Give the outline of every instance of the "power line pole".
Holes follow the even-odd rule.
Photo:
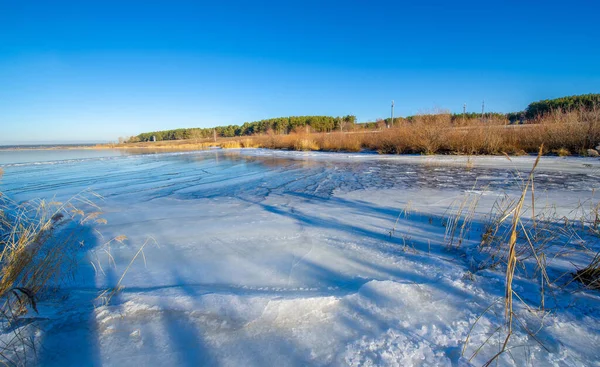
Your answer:
[[[465,122],[466,116],[466,103],[464,103],[463,106],[463,122]]]
[[[394,120],[394,100],[392,100],[391,109],[391,125],[393,128]]]
[[[485,104],[485,100],[483,100],[482,103],[482,112],[481,116],[482,122],[486,121],[484,119],[484,112]]]

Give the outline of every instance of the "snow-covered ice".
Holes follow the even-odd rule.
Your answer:
[[[382,156],[366,154],[280,152],[263,150],[213,150],[200,152],[72,158],[55,161],[17,161],[3,164],[2,192],[18,201],[42,197],[64,200],[88,188],[99,194],[106,224],[89,225],[82,234],[84,245],[75,279],[39,302],[39,330],[34,335],[38,346],[36,363],[53,366],[192,365],[254,366],[321,365],[380,366],[481,366],[497,352],[505,340],[492,332],[504,324],[504,274],[501,267],[477,269],[475,249],[481,240],[481,229],[493,203],[506,194],[516,195],[535,158],[474,157],[472,168],[465,157]],[[514,285],[525,303],[516,303],[520,317],[507,352],[500,356],[500,365],[534,365],[581,366],[600,365],[600,293],[580,290],[572,283],[546,299],[546,312],[537,311],[540,301],[538,283],[518,276]],[[537,171],[535,185],[539,202],[566,216],[580,203],[592,200],[600,178],[600,160],[544,157]],[[448,209],[467,195],[481,195],[470,232],[461,248],[448,248],[445,238]],[[95,299],[102,290],[115,286],[132,258],[148,239],[143,258],[138,257],[122,279],[123,288],[106,305]],[[571,259],[556,259],[549,271],[574,271],[573,262],[583,265],[590,255],[575,253]],[[104,243],[121,234],[128,238],[124,243],[112,242],[109,251]]]

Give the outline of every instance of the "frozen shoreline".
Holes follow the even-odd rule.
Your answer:
[[[467,167],[467,156],[382,156],[366,154],[294,152],[249,149],[175,153],[63,161],[53,164],[9,166],[2,184],[6,192],[18,200],[56,195],[63,198],[90,187],[105,198],[101,204],[108,224],[90,229],[77,278],[63,287],[64,302],[49,298],[39,304],[43,332],[36,336],[42,350],[38,363],[45,365],[308,365],[482,365],[498,350],[497,337],[468,363],[475,350],[505,321],[501,305],[505,278],[501,268],[477,269],[478,247],[489,210],[499,197],[516,194],[515,171],[529,172],[534,157],[473,157],[473,166]],[[501,356],[501,365],[529,361],[533,364],[595,365],[600,359],[600,297],[597,291],[574,291],[574,284],[546,299],[547,312],[528,312],[524,304],[516,307],[527,327],[542,330],[537,335],[543,346],[521,329],[514,334],[511,353]],[[558,213],[567,216],[578,203],[592,200],[600,161],[591,159],[543,157],[539,170],[540,209],[554,205]],[[460,248],[448,249],[444,224],[453,206],[465,197],[482,194],[469,232]],[[124,289],[106,305],[91,307],[98,291],[114,285],[141,244],[150,236],[157,242],[144,248],[146,262],[136,261],[123,280]],[[552,259],[557,250],[549,250],[550,271],[557,274],[575,264],[584,264],[588,256],[573,241],[573,257]],[[514,286],[532,309],[540,306],[538,284],[523,275],[517,278]],[[464,356],[460,355],[471,326],[490,304],[498,300],[472,333]],[[116,268],[102,243],[122,233],[129,238],[124,244],[112,243],[110,250]],[[103,272],[94,271],[91,262],[102,265]],[[594,241],[586,245],[599,249]]]
[[[162,157],[177,155],[204,155],[219,152],[223,154],[237,154],[250,157],[274,157],[295,160],[312,160],[324,162],[375,161],[387,161],[400,163],[452,166],[461,166],[526,170],[531,168],[536,158],[536,155],[516,156],[500,156],[478,155],[469,156],[461,155],[401,155],[379,154],[372,152],[349,153],[341,152],[295,151],[252,148],[228,149],[214,148],[203,150],[192,151],[152,152],[143,152],[114,149],[100,150],[106,152],[116,152],[112,154],[94,154],[85,158],[94,149],[71,149],[63,150],[65,158],[60,158],[61,149],[53,149],[60,159],[47,159],[36,161],[31,159],[7,158],[0,160],[0,167],[11,167],[27,165],[59,164],[64,163],[75,163],[87,160],[147,156]],[[593,169],[600,169],[600,159],[587,157],[570,157],[542,156],[539,167],[540,170],[560,170],[577,171]],[[23,155],[22,151],[10,151],[16,155]]]

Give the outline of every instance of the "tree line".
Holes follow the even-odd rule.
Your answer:
[[[137,142],[152,141],[153,137],[156,141],[169,140],[196,139],[204,139],[213,137],[215,135],[219,137],[228,137],[247,136],[259,134],[287,134],[296,131],[304,130],[308,127],[310,131],[319,132],[328,132],[349,129],[356,123],[356,118],[353,114],[339,117],[325,116],[295,116],[274,118],[251,122],[246,122],[241,125],[236,125],[218,126],[214,128],[184,128],[169,130],[142,133],[129,139],[129,142]]]
[[[577,95],[547,100],[543,100],[529,104],[524,113],[529,120],[555,111],[560,111],[567,112],[575,110],[587,110],[587,111],[600,108],[600,94],[587,94],[583,95]]]

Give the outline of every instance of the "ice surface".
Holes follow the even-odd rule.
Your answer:
[[[19,202],[41,197],[63,200],[89,188],[105,198],[100,202],[107,224],[90,227],[83,237],[84,246],[77,276],[56,295],[40,302],[41,331],[36,336],[39,346],[37,363],[44,365],[222,365],[226,366],[305,365],[443,365],[454,366],[481,365],[497,352],[503,340],[493,340],[468,362],[477,349],[503,321],[504,275],[500,269],[475,270],[469,250],[479,243],[481,226],[496,198],[514,194],[533,164],[534,158],[475,157],[471,168],[463,157],[380,156],[368,154],[344,154],[281,152],[261,150],[214,150],[201,152],[93,157],[78,157],[42,162],[8,162],[4,165],[3,192]],[[511,340],[511,352],[501,355],[501,365],[597,365],[600,358],[600,300],[597,292],[574,292],[572,288],[557,291],[543,317],[534,312],[521,321],[537,332],[535,339],[520,327]],[[566,216],[577,203],[591,199],[598,184],[600,160],[577,158],[543,158],[536,175],[536,190],[543,205],[553,205]],[[443,223],[451,206],[465,195],[482,195],[469,239],[460,249],[447,250]],[[123,289],[105,306],[93,301],[100,291],[116,285],[127,265],[148,237],[154,240],[144,248],[145,262],[138,257],[123,279]],[[526,302],[536,308],[539,303],[538,285],[520,277],[514,284]],[[462,349],[472,324],[491,305],[479,321],[463,358]],[[555,262],[551,271],[573,270],[574,259]],[[126,243],[112,242],[108,256],[104,242],[119,235],[127,235]],[[399,214],[406,209],[409,214],[402,216],[391,235]]]

